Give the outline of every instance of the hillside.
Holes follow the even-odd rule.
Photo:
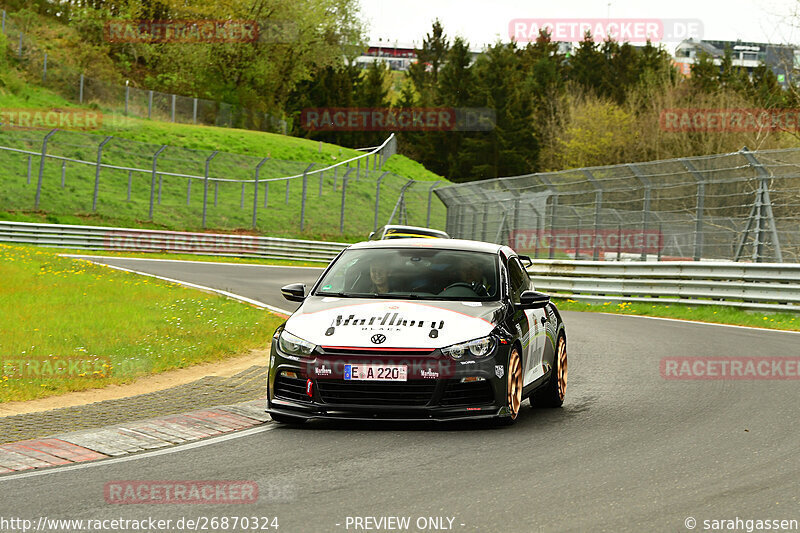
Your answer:
[[[320,168],[358,156],[361,152],[330,144],[271,133],[143,120],[105,113],[99,129],[82,132],[59,131],[48,142],[48,154],[90,162],[96,161],[98,144],[107,136],[113,136],[103,148],[102,163],[121,167],[151,169],[153,155],[163,143],[170,146],[159,156],[158,171],[203,176],[206,158],[215,150],[220,150],[210,164],[210,177],[232,180],[253,180],[256,165],[265,157],[271,158],[260,170],[260,180],[301,174],[309,162]],[[95,166],[68,162],[62,165],[50,158],[45,165],[39,213],[33,211],[39,159],[33,156],[29,185],[27,155],[0,149],[0,216],[4,219],[194,230],[202,229],[202,180],[193,180],[190,187],[187,178],[162,175],[161,204],[155,203],[152,223],[148,218],[151,172],[133,172],[130,177],[131,199],[127,200],[128,171],[102,168],[96,210],[92,212]],[[363,159],[357,178],[348,182],[343,234],[339,233],[342,167],[322,175],[322,195],[319,194],[320,176],[313,173],[309,179],[304,232],[299,229],[302,178],[291,180],[287,204],[286,181],[271,182],[267,208],[263,207],[264,186],[260,187],[256,232],[277,236],[357,240],[373,228],[376,179],[385,172],[391,172],[382,182],[379,225],[388,222],[401,188],[408,180],[431,181],[443,179],[403,155],[393,155],[380,170],[365,171]],[[224,182],[218,187],[210,187],[207,228],[219,230],[251,229],[254,185],[245,185],[244,196],[241,184]],[[89,110],[97,107],[79,107],[49,90],[27,84],[0,88],[0,107],[4,109],[34,109]],[[30,130],[20,131],[7,128],[0,131],[0,146],[39,152],[45,131]],[[426,224],[428,186],[420,184],[407,190],[406,203],[410,223]],[[431,222],[434,227],[444,226],[444,207],[434,197]],[[216,207],[212,204],[215,188],[218,195]],[[63,169],[64,187],[60,187]]]

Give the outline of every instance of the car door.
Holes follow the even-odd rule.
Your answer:
[[[546,316],[543,309],[528,309],[517,311],[524,316],[526,335],[520,335],[524,356],[524,364],[523,385],[526,386],[542,376],[544,372],[542,361],[544,343]],[[508,264],[512,301],[517,306],[521,293],[531,288],[531,283],[527,273],[516,256],[509,257]]]

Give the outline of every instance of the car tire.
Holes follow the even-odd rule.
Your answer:
[[[499,425],[505,426],[509,426],[514,424],[518,418],[523,398],[523,380],[522,363],[519,348],[514,344],[509,355],[509,360],[506,377],[507,377],[507,406],[511,415],[497,418]]]
[[[531,398],[531,404],[535,407],[547,407],[554,408],[562,406],[565,398],[567,379],[568,362],[567,358],[566,339],[563,333],[559,335],[556,350],[554,361],[554,367],[546,385],[541,389],[535,392]]]
[[[304,423],[307,419],[287,415],[274,413],[270,413],[270,416],[276,423],[288,425],[300,425]]]

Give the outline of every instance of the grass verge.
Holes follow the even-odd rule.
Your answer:
[[[659,317],[723,324],[747,326],[769,329],[800,331],[800,316],[796,313],[786,313],[756,312],[718,306],[707,305],[661,304],[656,305],[648,303],[634,302],[581,302],[566,298],[553,297],[554,301],[560,310],[590,312],[599,312]]]
[[[85,261],[64,258],[42,248],[0,245],[0,348],[0,402],[19,401],[130,382],[139,377],[202,362],[215,361],[267,345],[281,318],[242,303],[159,280],[108,269]]]
[[[287,181],[263,182],[256,196],[254,185],[233,181],[211,182],[206,192],[203,181],[158,173],[152,221],[150,215],[152,172],[129,172],[123,168],[151,169],[154,155],[162,144],[170,146],[158,156],[157,168],[160,172],[204,176],[206,160],[216,149],[220,152],[209,161],[209,177],[231,180],[253,180],[257,165],[268,156],[258,175],[261,180],[302,174],[310,162],[317,170],[363,153],[352,149],[311,140],[270,133],[124,117],[117,114],[105,114],[101,128],[86,133],[60,130],[49,139],[46,150],[50,155],[91,162],[97,161],[99,141],[112,136],[102,149],[102,163],[120,168],[103,168],[98,176],[95,166],[48,159],[43,167],[39,209],[34,210],[40,158],[0,149],[0,218],[8,220],[197,231],[203,229],[203,200],[206,196],[206,228],[217,230],[236,230],[282,237],[354,242],[363,238],[373,229],[378,178],[389,172],[381,183],[378,224],[386,224],[395,209],[403,185],[410,179],[419,181],[404,193],[407,220],[414,225],[427,225],[428,188],[436,181],[448,182],[418,163],[399,154],[391,157],[381,170],[366,170],[367,160],[352,166],[342,210],[342,185],[345,166],[307,177],[306,206],[301,220],[302,177]],[[48,90],[25,84],[15,92],[0,86],[0,109],[76,109],[75,105]],[[40,152],[45,131],[0,129],[0,146]],[[434,196],[431,213],[431,227],[444,228],[445,206]],[[258,205],[255,230],[252,221],[254,204]],[[99,194],[94,201],[95,183]]]
[[[93,256],[104,257],[137,258],[191,261],[223,263],[252,264],[283,266],[310,267],[324,268],[328,263],[294,260],[285,260],[261,258],[215,256],[191,254],[182,254],[139,252],[120,252],[101,250],[89,250],[54,248],[41,247],[41,249],[57,254],[89,255]]]

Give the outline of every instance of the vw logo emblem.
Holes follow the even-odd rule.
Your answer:
[[[386,336],[382,334],[376,334],[371,337],[371,342],[375,344],[381,344],[385,342],[386,340]]]

